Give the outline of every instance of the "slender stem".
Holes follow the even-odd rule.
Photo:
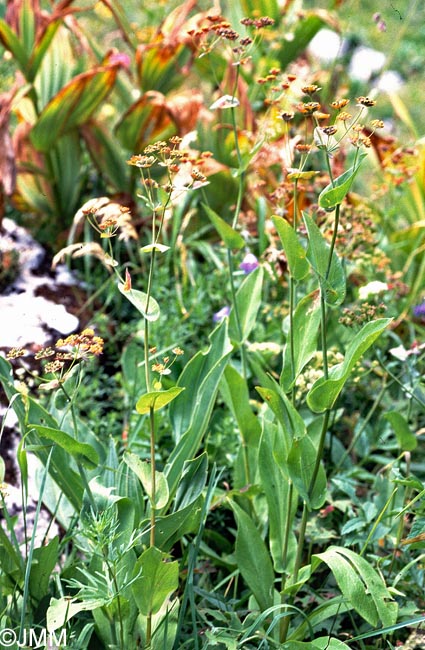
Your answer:
[[[304,546],[309,510],[305,501],[303,504],[303,509],[298,538],[297,551],[293,573],[292,584],[296,583],[298,579],[299,571],[301,567],[304,550]],[[282,625],[280,629],[280,643],[283,644],[286,640],[289,628],[290,616],[284,617]],[[288,606],[292,605],[295,598],[295,594],[292,594],[287,603]]]
[[[236,298],[236,289],[234,281],[234,262],[232,252],[228,247],[227,252],[227,257],[228,263],[230,284],[231,290],[232,300],[238,333],[241,344],[241,354],[242,370],[242,374],[245,380],[247,379],[247,366],[246,353],[243,341],[243,333],[241,321]]]
[[[291,274],[289,274],[289,319],[290,323],[289,336],[289,341],[291,368],[291,380],[293,385],[291,391],[291,401],[294,406],[296,393],[295,382],[296,376],[295,361],[294,315],[296,298],[295,291],[295,281]],[[289,538],[291,529],[292,509],[291,507],[293,498],[294,489],[291,481],[288,488],[286,511],[285,529],[283,532],[283,538],[282,559],[283,571],[281,579],[281,605],[285,604],[285,598],[284,593],[287,577],[286,569],[289,543]],[[293,209],[293,230],[296,231],[297,224],[298,202],[298,180],[294,179]],[[289,617],[282,617],[279,624],[280,632],[280,640],[286,638],[289,622]]]
[[[341,467],[347,457],[351,452],[357,442],[364,431],[370,420],[373,415],[378,407],[386,391],[388,386],[386,377],[384,377],[381,389],[375,401],[364,420],[361,426],[357,432],[353,437],[349,445],[345,450],[335,468],[336,471]]]
[[[232,106],[230,110],[235,146],[236,156],[238,164],[239,172],[238,190],[235,208],[233,216],[232,225],[233,230],[237,227],[242,204],[245,178],[245,172],[243,169],[243,161],[238,138],[238,130],[236,118],[236,110]],[[243,333],[239,311],[236,299],[236,291],[233,278],[234,268],[232,253],[230,249],[227,249],[227,254],[233,307],[235,315],[238,332],[241,344],[241,352],[242,374],[244,379],[247,380],[247,365],[246,352],[243,340]],[[232,91],[232,98],[234,98],[237,90],[239,75],[239,68],[237,66],[234,87]],[[245,463],[247,467],[247,458],[245,458]]]
[[[121,600],[119,594],[119,589],[117,580],[116,575],[111,566],[109,562],[106,548],[103,548],[102,550],[104,558],[108,571],[110,577],[113,583],[117,600],[118,619],[119,623],[120,637],[120,649],[124,650],[124,635],[123,618],[121,606]]]
[[[325,282],[329,279],[332,263],[333,255],[335,247],[336,239],[338,231],[340,216],[340,204],[337,204],[335,211],[335,215],[333,231],[331,243],[330,247],[328,263],[326,272],[325,277]]]
[[[326,327],[326,317],[327,319],[326,305],[324,291],[323,286],[321,289],[320,301],[321,313],[321,338],[322,346],[323,366],[324,378],[328,380],[328,367],[327,350]]]
[[[155,447],[155,416],[153,407],[150,407],[149,413],[150,429],[151,434],[150,437],[150,449],[151,471],[151,507],[150,526],[151,524],[150,533],[150,546],[155,546],[156,513],[155,507],[156,499],[156,470]]]

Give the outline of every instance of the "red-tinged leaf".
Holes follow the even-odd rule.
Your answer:
[[[134,104],[129,109],[123,117],[117,128],[116,134],[124,147],[131,151],[142,151],[148,144],[158,140],[165,140],[176,133],[176,127],[169,114],[165,99],[161,93],[151,91],[144,95]]]
[[[153,45],[142,45],[138,47],[136,55],[136,63],[140,86],[143,92],[154,90],[166,93],[180,84],[183,77],[182,69],[189,59],[190,55],[190,50],[182,44],[171,45],[168,43],[160,42]]]
[[[34,48],[29,59],[29,68],[28,66],[26,77],[28,81],[33,81],[39,69],[45,55],[60,25],[60,21],[53,21],[55,22],[50,22],[46,29],[43,33],[39,41]]]
[[[3,19],[0,19],[0,41],[3,45],[13,56],[21,71],[25,74],[28,63],[28,58],[24,48],[17,35]]]
[[[0,149],[2,152],[0,159],[0,188],[6,196],[11,196],[14,190],[16,182],[16,175],[15,154],[9,128],[9,123],[11,107],[15,93],[13,91],[9,93],[4,93],[0,95]],[[0,220],[2,215],[0,209]]]
[[[118,66],[118,65],[101,66],[77,76],[56,94],[43,110],[31,133],[31,140],[36,149],[43,152],[48,151],[63,134],[88,121],[93,113],[99,105],[111,91],[115,82]]]
[[[94,120],[90,120],[90,122],[80,127],[81,132],[93,162],[99,170],[103,176],[107,178],[114,188],[120,192],[125,191],[128,186],[128,168],[121,154],[121,148],[119,144],[108,130]]]

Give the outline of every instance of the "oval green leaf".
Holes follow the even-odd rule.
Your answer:
[[[290,273],[295,280],[301,280],[309,273],[309,265],[306,256],[306,251],[300,243],[296,232],[286,220],[281,217],[274,215],[272,219],[281,241],[287,260]]]

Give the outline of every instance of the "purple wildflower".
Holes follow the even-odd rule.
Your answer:
[[[423,301],[423,302],[413,307],[413,315],[418,318],[425,318],[425,301]]]
[[[217,312],[213,315],[213,322],[216,323],[220,322],[225,318],[229,316],[230,312],[230,307],[228,306],[224,306]]]
[[[120,52],[116,52],[112,54],[111,54],[109,58],[109,63],[113,65],[121,66],[124,68],[128,69],[130,66],[131,61],[129,56],[125,53]]]
[[[239,267],[245,274],[248,274],[255,270],[259,265],[258,258],[257,260],[256,256],[251,253],[247,253],[244,258]]]

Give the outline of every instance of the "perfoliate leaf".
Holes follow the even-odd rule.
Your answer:
[[[155,411],[162,408],[176,398],[185,388],[176,386],[167,390],[153,391],[142,395],[137,402],[136,407],[137,412],[141,414],[148,414],[151,408]]]
[[[158,304],[154,298],[141,291],[129,288],[128,289],[125,283],[118,283],[118,288],[123,295],[133,304],[146,320],[150,321],[154,321],[158,319],[160,315],[160,309]]]

